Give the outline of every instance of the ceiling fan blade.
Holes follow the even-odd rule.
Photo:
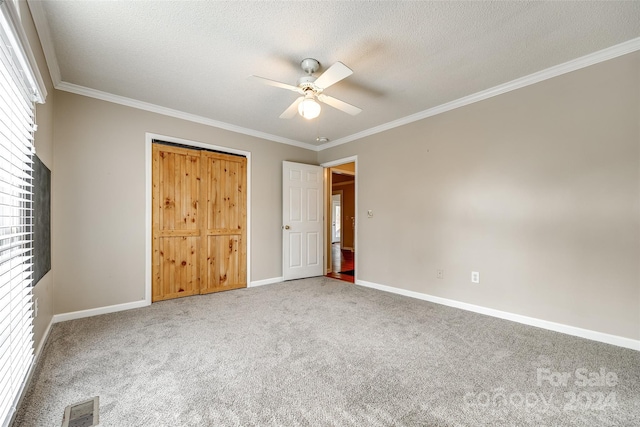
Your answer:
[[[298,104],[305,98],[303,97],[298,97],[279,117],[283,119],[289,119],[293,118],[297,113],[298,115]]]
[[[349,114],[354,116],[358,114],[363,110],[355,106],[335,98],[322,94],[317,96],[318,100],[324,103]]]
[[[332,85],[349,76],[354,72],[341,62],[336,62],[319,77],[315,80],[314,84],[320,88],[325,89]]]
[[[249,75],[248,79],[253,80],[272,86],[289,90],[296,92],[301,93],[301,89],[295,86],[265,78],[253,75]]]

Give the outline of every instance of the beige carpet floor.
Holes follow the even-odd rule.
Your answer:
[[[150,307],[61,323],[54,325],[14,425],[18,427],[60,426],[65,406],[99,394],[101,426],[569,426],[640,426],[640,352],[633,351],[328,279],[316,278],[157,303]]]

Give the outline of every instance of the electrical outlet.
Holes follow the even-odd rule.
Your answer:
[[[441,269],[437,269],[436,272],[436,278],[439,279],[443,279],[444,277],[444,271]]]
[[[368,218],[373,218],[373,210],[367,210],[367,214]]]
[[[471,276],[471,282],[474,283],[479,284],[480,282],[480,277],[479,272],[472,271]]]

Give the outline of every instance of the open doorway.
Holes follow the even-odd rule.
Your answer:
[[[356,215],[355,210],[355,162],[351,162],[327,168],[328,187],[327,186],[330,211],[328,217],[331,221],[327,221],[327,233],[330,244],[328,250],[329,262],[327,276],[339,279],[351,283],[355,283],[355,253],[356,249],[355,242]]]

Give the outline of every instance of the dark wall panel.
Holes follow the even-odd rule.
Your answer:
[[[51,203],[51,172],[41,161],[35,154],[34,156],[34,236],[33,240],[34,250],[34,278],[33,282],[34,286],[38,283],[41,278],[51,269]]]

